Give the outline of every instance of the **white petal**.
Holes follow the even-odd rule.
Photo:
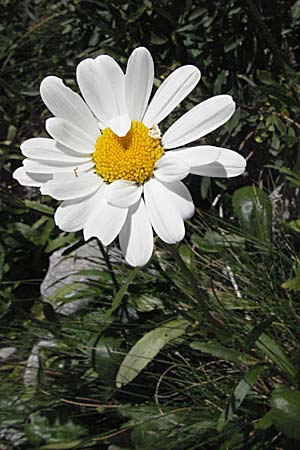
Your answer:
[[[40,187],[43,184],[52,179],[52,175],[39,174],[33,173],[27,173],[24,168],[25,167],[19,167],[14,171],[12,175],[14,179],[16,179],[21,185],[26,186]]]
[[[109,126],[109,122],[113,119],[120,118],[127,114],[125,102],[125,77],[119,65],[110,57],[106,55],[102,55],[95,59],[87,59],[81,62],[77,68],[77,78],[80,89],[87,103],[97,117],[105,126]],[[115,127],[114,132],[121,130],[122,136],[125,135],[130,128],[129,121],[122,119],[117,126],[114,122]],[[127,125],[127,131],[125,127]]]
[[[118,180],[108,185],[105,193],[105,197],[108,202],[109,203],[122,208],[125,207],[127,208],[132,205],[136,203],[140,198],[142,194],[143,190],[142,185],[138,185],[137,183],[125,180]]]
[[[132,266],[143,266],[150,260],[153,250],[153,234],[152,229],[146,208],[142,198],[138,203],[130,207],[127,218],[123,227],[121,230],[119,238],[121,250],[127,262]]]
[[[235,104],[231,96],[227,95],[219,95],[204,101],[193,108],[176,121],[166,132],[162,139],[163,146],[167,149],[178,147],[194,141],[206,135],[219,127],[229,120],[235,109]]]
[[[171,244],[178,242],[182,240],[185,232],[183,220],[181,214],[165,186],[155,179],[150,179],[144,186],[144,195],[146,207],[150,218],[151,223],[155,231],[164,242]]]
[[[240,175],[244,172],[246,165],[246,160],[238,153],[234,151],[227,149],[222,149],[221,154],[215,162],[199,167],[193,167],[190,169],[190,173],[211,177],[218,177],[225,178],[234,177]]]
[[[183,159],[189,167],[202,166],[210,163],[216,161],[221,154],[223,148],[206,145],[208,146],[199,146],[193,147],[183,148],[166,153],[176,155]]]
[[[81,164],[77,163],[71,163],[52,161],[39,161],[27,158],[23,162],[24,167],[26,171],[33,173],[47,174],[64,173],[68,173],[74,177],[77,177],[79,173],[88,171],[94,167],[95,165],[93,161],[89,161]]]
[[[46,130],[55,140],[81,154],[90,155],[94,150],[95,140],[90,136],[80,129],[69,122],[63,119],[57,118],[50,118],[46,120]]]
[[[23,155],[30,158],[41,161],[53,161],[70,162],[75,164],[87,162],[91,160],[91,156],[83,155],[68,148],[57,142],[53,139],[45,138],[32,138],[25,141],[21,144],[21,150]]]
[[[154,77],[154,64],[150,53],[145,47],[139,47],[134,50],[129,59],[127,65],[125,83],[125,93],[127,108],[131,118],[130,120],[141,121],[145,112],[152,89]]]
[[[176,152],[169,152],[161,157],[157,162],[155,167],[154,176],[161,181],[167,182],[171,182],[183,179],[187,176],[189,172],[190,166],[185,163],[184,159],[174,154]]]
[[[170,183],[165,183],[164,185],[167,189],[173,201],[175,202],[176,206],[180,212],[182,217],[184,220],[188,219],[193,216],[195,209],[191,195],[189,191],[185,185],[181,181]]]
[[[118,116],[113,118],[108,121],[108,125],[114,133],[121,137],[126,135],[129,130],[130,130],[131,126],[131,122],[130,118],[128,114],[122,114],[124,115]]]
[[[54,76],[47,76],[42,82],[40,88],[41,97],[48,108],[52,113],[56,117],[68,120],[91,136],[96,140],[99,135],[99,128],[96,120],[87,106],[80,96],[64,85],[63,81],[59,78]]]
[[[47,183],[41,187],[41,193],[45,195],[49,195],[58,200],[69,200],[78,198],[86,196],[94,192],[102,185],[103,181],[99,176],[92,173],[87,173],[81,174],[77,177],[70,174],[64,173],[62,174],[55,174],[52,180]]]
[[[54,216],[55,222],[56,224],[61,230],[69,232],[77,231],[83,229],[84,225],[87,220],[90,213],[96,205],[99,195],[97,190],[96,192],[89,196],[85,197],[81,197],[77,199],[71,200],[67,200],[63,201],[61,205],[57,209]]]
[[[146,126],[151,127],[155,124],[159,123],[192,91],[200,79],[200,73],[199,69],[191,65],[187,65],[179,68],[169,75],[165,81],[160,85],[149,106],[144,117],[143,122]]]
[[[84,229],[84,239],[87,240],[92,237],[96,237],[106,246],[110,244],[118,235],[120,231],[123,226],[127,216],[128,209],[124,208],[120,208],[107,203],[105,199],[101,198],[96,202],[93,210],[90,214],[85,224]]]

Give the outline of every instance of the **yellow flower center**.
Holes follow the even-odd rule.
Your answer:
[[[161,146],[159,138],[151,137],[151,134],[155,136],[157,135],[151,132],[143,123],[133,120],[130,131],[123,137],[118,136],[109,128],[104,129],[102,133],[97,140],[95,146],[95,150],[93,154],[93,159],[95,163],[95,170],[108,184],[120,179],[134,181],[138,183],[143,183],[152,176],[156,162],[164,153],[163,147]]]

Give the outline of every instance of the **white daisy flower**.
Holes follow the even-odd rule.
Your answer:
[[[166,243],[173,244],[182,240],[185,233],[184,221],[194,214],[194,206],[190,193],[182,181],[189,173],[213,177],[231,177],[239,175],[244,171],[246,163],[244,158],[232,150],[206,145],[190,147],[184,147],[223,125],[234,114],[235,104],[230,95],[217,95],[197,105],[179,119],[162,135],[159,125],[193,89],[200,79],[200,72],[195,66],[187,65],[176,69],[160,86],[148,105],[153,85],[154,69],[152,57],[146,48],[136,48],[130,56],[125,75],[114,59],[106,55],[82,61],[77,68],[77,81],[84,100],[76,93],[64,85],[62,80],[54,76],[48,76],[42,81],[40,90],[42,99],[54,116],[46,120],[46,130],[52,138],[32,138],[21,144],[21,151],[26,158],[12,176],[22,185],[40,187],[41,193],[62,201],[55,214],[55,222],[62,231],[83,231],[85,241],[96,236],[106,247],[119,235],[120,248],[130,266],[142,266],[148,262],[153,252],[153,230]]]

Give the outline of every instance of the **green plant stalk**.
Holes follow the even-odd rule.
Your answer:
[[[109,273],[111,277],[112,282],[114,285],[116,293],[120,288],[118,281],[115,274],[111,263],[107,252],[102,244],[98,239],[97,242],[101,253],[105,262]]]

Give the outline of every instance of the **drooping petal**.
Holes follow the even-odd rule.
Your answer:
[[[84,239],[87,240],[92,237],[97,237],[101,241],[103,245],[107,246],[117,237],[120,231],[123,226],[127,216],[128,210],[127,208],[120,208],[115,206],[108,203],[105,199],[101,198],[95,205],[94,210],[90,214],[85,224],[84,229]]]
[[[37,173],[30,173],[26,172],[24,167],[19,167],[14,171],[12,175],[14,179],[16,179],[21,185],[26,186],[39,187],[43,185],[45,183],[52,179],[52,175],[41,174]]]
[[[82,173],[77,177],[74,175],[66,173],[60,174],[59,173],[54,175],[52,180],[48,182],[41,187],[41,193],[45,195],[49,195],[58,200],[70,200],[89,195],[96,191],[100,187],[103,182],[99,176],[91,172],[89,173]]]
[[[92,137],[88,135],[83,131],[69,122],[63,119],[57,118],[50,118],[46,120],[46,129],[49,134],[57,141],[63,145],[70,148],[78,153],[86,155],[90,155],[94,150],[95,142]]]
[[[198,167],[191,167],[190,172],[194,174],[199,175],[210,177],[218,177],[225,178],[234,177],[240,175],[244,172],[246,165],[246,160],[238,153],[234,151],[227,149],[220,149],[222,150],[220,155],[216,161],[209,164]]]
[[[120,115],[113,118],[108,121],[108,126],[113,132],[119,136],[125,136],[130,129],[131,125],[131,121],[129,116],[126,112],[126,114]]]
[[[185,220],[190,218],[193,216],[195,209],[191,195],[187,187],[180,181],[177,181],[172,183],[164,183],[164,185],[168,191],[169,194],[174,202],[175,202],[176,206],[180,212],[183,219]]]
[[[147,107],[153,84],[154,76],[154,64],[150,53],[145,47],[139,47],[133,51],[128,61],[127,65],[125,83],[125,95],[128,112],[132,120],[141,121]]]
[[[72,150],[71,149],[60,144],[53,139],[45,138],[32,138],[23,142],[20,147],[23,155],[30,158],[41,161],[56,161],[76,163],[82,163],[87,162],[91,160],[91,156],[81,154]]]
[[[162,139],[162,143],[165,148],[168,149],[179,147],[196,140],[204,136],[213,131],[228,121],[234,112],[235,108],[235,104],[231,96],[227,95],[219,95],[206,100],[196,106],[186,113],[171,126],[164,135]]]
[[[40,161],[27,158],[23,161],[24,168],[27,172],[34,173],[47,174],[64,173],[68,173],[77,178],[79,173],[88,171],[94,167],[94,162],[90,160],[88,162],[80,163],[76,162],[72,163],[52,161]]]
[[[54,76],[47,76],[42,82],[40,88],[41,97],[48,108],[54,116],[67,120],[83,130],[90,135],[96,140],[99,135],[99,128],[96,120],[82,98],[76,93],[64,85],[63,81],[59,78]]]
[[[83,229],[84,225],[86,222],[91,212],[96,206],[97,202],[99,199],[99,191],[95,191],[97,192],[87,196],[72,200],[67,200],[63,201],[56,211],[54,217],[56,225],[63,231],[72,232],[77,231]]]
[[[210,163],[216,161],[221,154],[222,148],[206,145],[208,146],[202,145],[204,146],[189,147],[171,151],[166,154],[175,155],[179,157],[184,160],[189,167],[202,166]]]
[[[120,232],[119,238],[121,250],[127,262],[132,266],[143,266],[150,260],[153,250],[153,234],[152,229],[146,208],[143,199],[140,199],[140,201],[134,205],[130,207],[125,223]]]
[[[186,164],[184,159],[177,155],[172,153],[176,152],[169,152],[162,156],[157,162],[155,167],[154,176],[159,180],[165,182],[171,182],[183,179],[187,176],[189,172],[190,166]]]
[[[130,128],[131,123],[127,111],[125,103],[125,77],[119,65],[110,57],[106,55],[102,55],[94,59],[87,59],[81,62],[77,68],[77,78],[78,84],[85,100],[96,116],[106,126],[110,126],[114,132],[120,136],[124,136]]]
[[[171,244],[181,241],[183,239],[185,231],[184,227],[184,223],[180,212],[165,186],[160,182],[154,179],[150,179],[144,186],[144,195],[146,207],[151,223],[155,231],[164,242]]]
[[[200,79],[200,70],[196,67],[191,65],[187,65],[177,69],[167,77],[167,79],[160,85],[149,106],[143,119],[143,123],[148,127],[152,127],[154,124],[158,124],[192,91]]]
[[[106,200],[111,204],[123,208],[127,208],[132,205],[136,203],[140,198],[142,194],[143,190],[143,186],[131,181],[123,180],[118,180],[107,186],[105,196]]]

